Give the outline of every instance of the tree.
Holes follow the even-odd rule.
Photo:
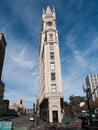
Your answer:
[[[70,105],[66,100],[63,105],[64,106],[64,110],[65,114],[70,114]]]
[[[75,97],[76,96],[72,95],[69,97],[70,103],[72,106],[75,106],[76,102],[75,104]]]

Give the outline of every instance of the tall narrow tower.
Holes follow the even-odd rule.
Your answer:
[[[41,118],[42,118],[47,121],[52,122],[61,122],[62,120],[62,104],[63,100],[62,85],[61,74],[60,57],[59,49],[58,32],[56,26],[56,17],[54,8],[52,11],[48,6],[46,10],[47,11],[43,10],[42,15],[42,26],[40,44],[40,54],[39,58],[40,66],[40,91],[39,98],[40,114]]]

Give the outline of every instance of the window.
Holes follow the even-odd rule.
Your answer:
[[[54,44],[52,43],[50,43],[50,50],[53,51],[54,49]]]
[[[54,52],[51,52],[50,55],[50,59],[54,59]]]
[[[51,80],[55,80],[56,79],[55,74],[56,73],[51,73]]]
[[[53,40],[53,34],[51,32],[49,35],[49,39],[52,40]]]
[[[56,84],[52,84],[51,87],[51,89],[52,93],[56,93],[57,89],[56,91]]]
[[[52,62],[50,64],[50,69],[53,70],[55,69],[55,64],[56,63]]]
[[[47,24],[48,26],[52,26],[52,22],[50,21],[48,21]]]

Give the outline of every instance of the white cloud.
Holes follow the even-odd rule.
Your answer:
[[[94,32],[94,36],[90,42],[88,49],[85,51],[84,55],[88,55],[97,50],[98,48],[98,32],[96,35]]]
[[[12,90],[12,89],[9,91],[5,91],[5,100],[7,96],[7,99],[10,99],[10,103],[18,103],[18,102],[21,98],[23,100],[23,104],[24,104],[26,108],[32,108],[33,106],[33,102],[34,104],[37,98],[36,96],[32,94],[30,95],[31,94],[27,95],[26,96],[26,91],[24,94],[24,91],[20,90]]]
[[[66,41],[65,39],[66,43],[67,47],[68,46],[71,51],[72,55],[69,57],[73,57],[73,59],[71,58],[67,58],[71,61],[69,62],[72,62],[72,64],[76,66],[77,64],[77,68],[79,66],[83,66],[81,67],[86,66],[87,66],[87,60],[85,58],[84,54],[82,53],[81,52],[78,48],[77,50],[76,44],[76,40],[77,40],[76,36],[74,36],[71,32],[70,34],[66,35]],[[71,63],[69,64],[71,65]]]
[[[14,98],[14,103],[15,101],[17,102],[20,98],[24,100],[25,101],[29,101],[33,102],[33,98],[35,100],[34,96],[38,96],[38,59],[36,51],[36,49],[32,48],[32,49],[28,46],[30,45],[25,44],[24,43],[24,41],[21,41],[21,45],[20,42],[18,40],[12,39],[14,40],[9,39],[8,44],[6,50],[5,60],[4,64],[3,73],[3,80],[5,83],[5,94],[4,94],[6,99],[9,99],[12,103]],[[26,106],[30,107],[30,104],[25,102]],[[23,44],[25,45],[23,47]],[[34,49],[34,52],[33,50]]]
[[[19,52],[17,50],[17,54],[16,52],[14,53],[12,52],[11,54],[10,50],[8,54],[8,59],[10,59],[10,60],[14,65],[15,66],[23,68],[33,68],[31,67],[35,66],[35,61],[34,63],[32,59],[30,60],[29,61],[28,51],[26,45],[24,47],[23,46]]]
[[[5,60],[3,70],[3,74],[2,78],[5,83],[5,94],[4,92],[5,97],[3,98],[9,99],[11,102],[14,98],[14,102],[18,100],[21,98],[26,101],[32,101],[35,96],[38,96],[39,87],[38,80],[38,55],[39,51],[35,49],[39,49],[34,47],[36,43],[38,47],[39,43],[39,39],[40,29],[38,25],[41,20],[39,22],[38,18],[40,17],[41,13],[37,15],[37,11],[35,6],[32,7],[29,0],[29,3],[20,1],[14,4],[10,1],[8,2],[9,4],[11,9],[12,15],[12,17],[10,17],[10,22],[9,19],[6,19],[5,26],[2,27],[2,32],[4,32],[7,43],[8,43],[6,49]],[[14,32],[17,30],[13,30],[12,27],[15,29],[15,25],[18,24],[19,24],[20,21],[24,27],[27,28],[28,32],[25,32],[25,34],[23,38],[19,39],[17,38],[17,34],[21,33],[19,32]],[[27,39],[29,35],[33,39]],[[16,9],[16,5],[17,5],[18,9]],[[37,16],[35,19],[35,15]],[[23,5],[23,6],[20,5],[24,4]],[[35,28],[36,25],[36,30]],[[20,31],[22,28],[19,30]],[[24,9],[25,7],[25,11]]]
[[[88,49],[81,50],[77,48],[76,44],[75,44],[77,39],[76,36],[75,36],[71,33],[67,35],[65,41],[66,44],[64,45],[66,46],[71,50],[71,54],[66,57],[66,55],[64,56],[62,61],[65,66],[64,70],[63,75],[63,87],[65,100],[68,100],[69,96],[73,94],[76,95],[84,95],[82,88],[82,85],[85,84],[85,79],[88,73],[97,73],[98,71],[97,67],[98,65],[97,59],[95,58],[95,54],[92,58],[90,55],[94,53],[98,48],[98,43],[97,45],[98,40],[97,35],[91,40],[89,44]],[[65,60],[64,59],[65,57]],[[64,63],[65,62],[65,65]]]

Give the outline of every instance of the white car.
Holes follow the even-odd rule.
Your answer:
[[[34,121],[34,117],[30,117],[29,121],[30,119],[30,121]]]

